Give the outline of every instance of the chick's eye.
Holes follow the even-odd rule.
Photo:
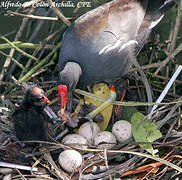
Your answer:
[[[43,95],[41,94],[37,94],[36,96],[35,94],[35,99],[38,100],[39,100],[43,99]]]

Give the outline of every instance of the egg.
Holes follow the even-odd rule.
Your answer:
[[[58,161],[60,165],[65,171],[70,172],[71,172],[71,173],[76,171],[77,169],[78,168],[79,168],[82,163],[83,160],[81,155],[78,151],[74,150],[66,150],[64,151],[59,154]]]
[[[111,132],[105,131],[101,131],[100,133],[96,134],[96,136],[94,138],[94,146],[95,144],[96,148],[101,149],[111,149],[115,144],[116,146],[116,142],[117,142],[115,137]]]
[[[112,132],[115,136],[118,141],[119,142],[123,142],[131,137],[132,137],[131,124],[131,123],[125,120],[120,120],[118,121],[114,124],[112,128]]]
[[[62,139],[62,140],[61,142],[66,145],[69,145],[76,148],[83,148],[83,149],[87,148],[87,141],[83,136],[76,134],[70,134],[66,136]]]
[[[80,127],[78,131],[78,134],[86,138],[87,141],[89,145],[93,145],[93,140],[96,134],[100,132],[100,128],[99,127],[95,122],[91,123],[89,122],[87,122],[82,125]],[[92,128],[93,126],[93,130],[92,132]]]

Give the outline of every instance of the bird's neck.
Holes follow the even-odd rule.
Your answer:
[[[64,68],[60,73],[60,82],[58,83],[62,84],[66,84],[67,85],[69,89],[73,90],[76,86],[79,80],[82,73],[82,70],[79,64],[74,62],[70,62],[66,63],[66,64]]]

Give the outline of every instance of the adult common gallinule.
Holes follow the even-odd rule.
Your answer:
[[[47,104],[48,100],[48,99],[44,94],[43,90],[36,86],[32,86],[26,90],[23,100],[19,107],[14,111],[13,116],[15,132],[18,139],[22,141],[35,140],[45,140],[46,132],[46,118],[48,121],[48,117],[44,114],[44,109]]]
[[[66,31],[63,36],[59,59],[59,69],[60,73],[59,75],[58,90],[61,100],[61,108],[63,113],[67,102],[67,91],[68,93],[68,98],[71,91],[76,87],[81,87],[104,81],[114,81],[124,76],[128,72],[131,65],[135,62],[136,56],[143,46],[150,33],[152,28],[157,25],[162,18],[165,12],[174,5],[174,0],[114,0],[88,12],[77,19]]]

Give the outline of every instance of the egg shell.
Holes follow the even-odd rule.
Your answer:
[[[111,149],[115,144],[116,146],[116,142],[117,142],[115,137],[111,132],[105,131],[103,131],[99,133],[94,137],[94,145],[99,149]]]
[[[118,141],[119,142],[123,142],[131,137],[132,137],[131,124],[131,123],[125,120],[120,120],[118,121],[114,124],[112,128],[112,132],[115,136]]]
[[[62,139],[62,143],[66,145],[69,144],[67,145],[71,144],[69,145],[76,148],[81,148],[86,149],[87,147],[87,140],[82,136],[78,134],[70,134],[66,136]]]
[[[58,161],[60,165],[65,171],[73,173],[71,172],[73,172],[78,168],[79,168],[82,163],[82,157],[80,153],[78,151],[74,150],[66,150],[64,151],[59,154]]]
[[[95,122],[91,123],[89,122],[87,122],[82,125],[80,127],[78,131],[78,134],[86,138],[87,141],[89,145],[93,145],[93,140],[96,134],[100,132],[100,128],[99,127]],[[93,133],[92,131],[91,126],[93,126]]]

